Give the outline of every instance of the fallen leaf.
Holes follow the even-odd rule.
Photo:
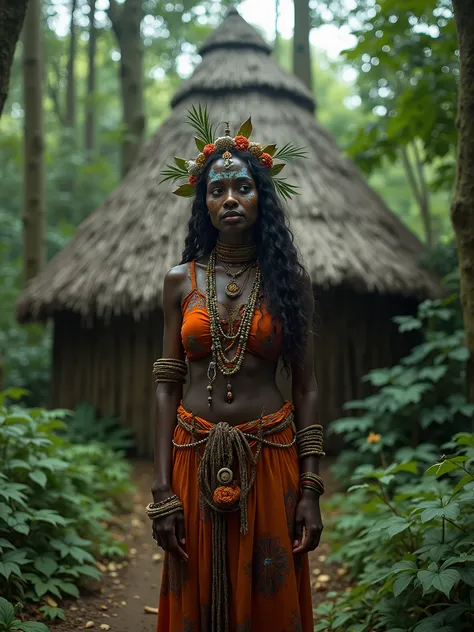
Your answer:
[[[107,570],[110,571],[116,571],[117,569],[116,564],[114,562],[110,562],[107,566]]]
[[[131,548],[130,550],[130,554],[131,556],[135,556],[137,553],[137,549],[135,548]]]
[[[318,576],[318,581],[322,583],[326,583],[330,581],[330,576],[325,574],[322,574]]]
[[[136,518],[132,518],[131,522],[131,526],[134,528],[141,528],[142,524],[142,521]]]
[[[111,626],[107,624],[101,624],[100,627],[101,630],[110,630],[111,628]]]
[[[321,572],[319,568],[314,568],[316,569],[313,569],[312,573],[314,576],[318,576],[320,573]]]
[[[151,607],[147,606],[144,607],[144,612],[148,614],[153,614],[157,615],[158,613],[158,608]]]
[[[347,574],[347,570],[348,569],[340,567],[342,568],[338,568],[336,572],[339,577],[343,577]]]
[[[100,604],[100,609],[105,611],[108,610],[108,606],[104,604],[102,604],[101,606]]]
[[[107,568],[106,566],[99,562],[97,562],[96,565],[99,570],[103,573],[106,572]]]
[[[119,603],[123,606],[126,606],[127,605],[127,601],[122,601]]]
[[[85,624],[84,628],[87,629],[91,628],[95,626],[95,622],[93,621],[89,621]]]
[[[154,553],[156,554],[153,554],[152,559],[154,562],[158,562],[162,560],[162,554],[158,553]]]
[[[58,604],[53,598],[48,595],[47,595],[44,600],[49,607],[56,608],[58,607]]]
[[[118,574],[116,571],[113,571],[109,573],[111,577],[115,578],[116,576],[117,578]]]
[[[136,599],[140,599],[140,596],[138,595],[134,595],[133,598]]]
[[[72,611],[77,611],[78,609],[78,607],[73,605],[68,608]]]
[[[319,557],[318,555],[318,559],[321,563],[322,562],[326,561],[327,557],[326,555],[320,555]]]

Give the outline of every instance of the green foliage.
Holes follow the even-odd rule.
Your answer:
[[[17,618],[22,608],[21,603],[14,606],[1,596],[0,598],[0,632],[18,631],[29,632],[49,632],[49,629],[43,624],[35,621],[25,622]]]
[[[82,402],[77,407],[70,417],[64,417],[65,428],[62,434],[70,443],[88,445],[94,442],[104,444],[114,451],[119,451],[128,449],[134,447],[133,432],[131,429],[121,426],[120,420],[116,417],[111,415],[107,415],[102,417],[98,416],[96,409],[90,404],[86,402]]]
[[[95,563],[98,557],[124,556],[127,548],[110,533],[108,523],[114,510],[123,507],[131,492],[130,467],[120,454],[101,444],[74,445],[57,436],[56,432],[65,428],[61,419],[68,411],[48,411],[40,408],[30,409],[6,405],[6,398],[12,400],[21,398],[23,391],[11,389],[0,396],[0,592],[10,598],[39,600],[49,593],[59,598],[67,595],[77,597],[82,583],[100,577]]]
[[[317,609],[318,621],[314,631],[367,632],[375,629],[396,632],[456,632],[471,630],[474,624],[474,545],[472,538],[474,527],[474,434],[459,433],[444,447],[454,453],[444,457],[425,472],[425,459],[399,460],[386,467],[367,466],[354,474],[349,494],[332,500],[338,514],[328,530],[335,544],[334,559],[349,566],[356,583],[353,588]]]
[[[414,459],[427,462],[437,457],[439,446],[455,432],[466,428],[474,412],[474,405],[468,402],[465,391],[465,362],[469,354],[464,345],[464,338],[456,296],[455,293],[446,299],[433,301],[428,300],[421,303],[416,316],[395,317],[400,332],[417,332],[424,338],[400,363],[392,367],[373,370],[363,380],[370,383],[375,392],[362,400],[348,402],[344,407],[355,414],[332,422],[330,432],[342,435],[347,446],[335,466],[336,475],[345,478],[360,464],[374,464],[380,461],[381,455],[387,462]]]
[[[416,0],[412,2],[401,2],[397,0],[382,0],[376,4],[369,1],[359,3],[349,16],[350,23],[359,25],[352,30],[358,42],[354,49],[347,52],[346,59],[360,71],[358,82],[360,95],[366,109],[377,115],[375,119],[360,129],[352,145],[351,151],[362,167],[369,171],[380,165],[383,159],[397,160],[399,147],[408,147],[413,141],[420,142],[426,162],[436,164],[438,185],[451,185],[454,173],[456,134],[455,120],[457,108],[456,99],[459,68],[456,33],[451,4],[448,0]]]

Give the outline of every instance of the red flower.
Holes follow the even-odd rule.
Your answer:
[[[243,136],[236,136],[234,140],[235,140],[236,146],[235,146],[237,150],[243,151],[247,151],[249,148],[250,141],[249,143],[249,139]]]
[[[215,153],[216,149],[214,144],[209,144],[205,146],[202,153],[204,153],[206,157],[208,157]]]
[[[270,168],[273,166],[273,157],[266,153],[263,153],[260,157],[260,161],[265,167]]]
[[[234,483],[232,487],[228,486],[221,486],[217,488],[214,492],[213,497],[214,503],[219,506],[226,507],[230,507],[236,504],[240,497],[240,487]]]
[[[190,176],[188,179],[189,184],[192,186],[196,186],[198,180],[198,176]]]

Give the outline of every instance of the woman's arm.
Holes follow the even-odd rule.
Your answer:
[[[176,423],[177,410],[183,394],[183,386],[179,383],[161,382],[157,384],[156,395],[156,416],[154,450],[154,475],[152,487],[153,502],[159,502],[171,496],[172,439]],[[184,360],[184,353],[181,340],[181,326],[182,322],[181,305],[182,286],[185,275],[182,265],[169,271],[165,277],[163,291],[164,328],[162,357]],[[153,530],[158,542],[165,550],[178,555],[183,559],[187,559],[187,555],[178,542],[184,545],[184,525],[182,513],[179,512],[154,521]]]
[[[318,390],[314,368],[314,346],[312,326],[314,315],[314,304],[312,286],[310,276],[306,275],[305,282],[306,304],[306,314],[308,326],[307,337],[307,342],[303,358],[293,363],[292,370],[292,389],[293,403],[295,407],[295,421],[296,429],[299,430],[318,423]],[[319,505],[319,495],[311,490],[303,489],[302,497],[296,512],[296,535],[294,545],[294,553],[305,553],[314,549],[318,546],[323,527]],[[313,456],[307,456],[300,460],[300,472],[311,472],[319,475],[319,457]]]

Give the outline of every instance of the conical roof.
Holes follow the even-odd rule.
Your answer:
[[[180,261],[191,205],[189,200],[174,196],[168,183],[158,186],[161,170],[176,155],[191,157],[196,154],[193,136],[186,122],[187,110],[198,103],[206,105],[214,121],[232,120],[235,127],[251,115],[255,130],[253,138],[266,144],[291,142],[308,147],[309,160],[296,161],[286,168],[287,177],[300,187],[301,194],[288,204],[288,212],[297,243],[315,284],[323,288],[345,285],[361,292],[378,292],[423,297],[439,295],[437,280],[417,266],[423,245],[388,209],[380,197],[369,187],[352,162],[342,156],[332,137],[314,118],[314,101],[311,93],[295,76],[283,70],[270,55],[270,49],[256,30],[247,24],[236,11],[232,11],[202,46],[202,61],[191,78],[184,82],[174,97],[170,116],[145,146],[137,163],[118,187],[108,197],[102,206],[81,224],[72,240],[29,285],[18,302],[17,311],[20,321],[43,318],[58,311],[71,310],[86,315],[132,314],[136,319],[161,306],[163,278],[167,270]]]

